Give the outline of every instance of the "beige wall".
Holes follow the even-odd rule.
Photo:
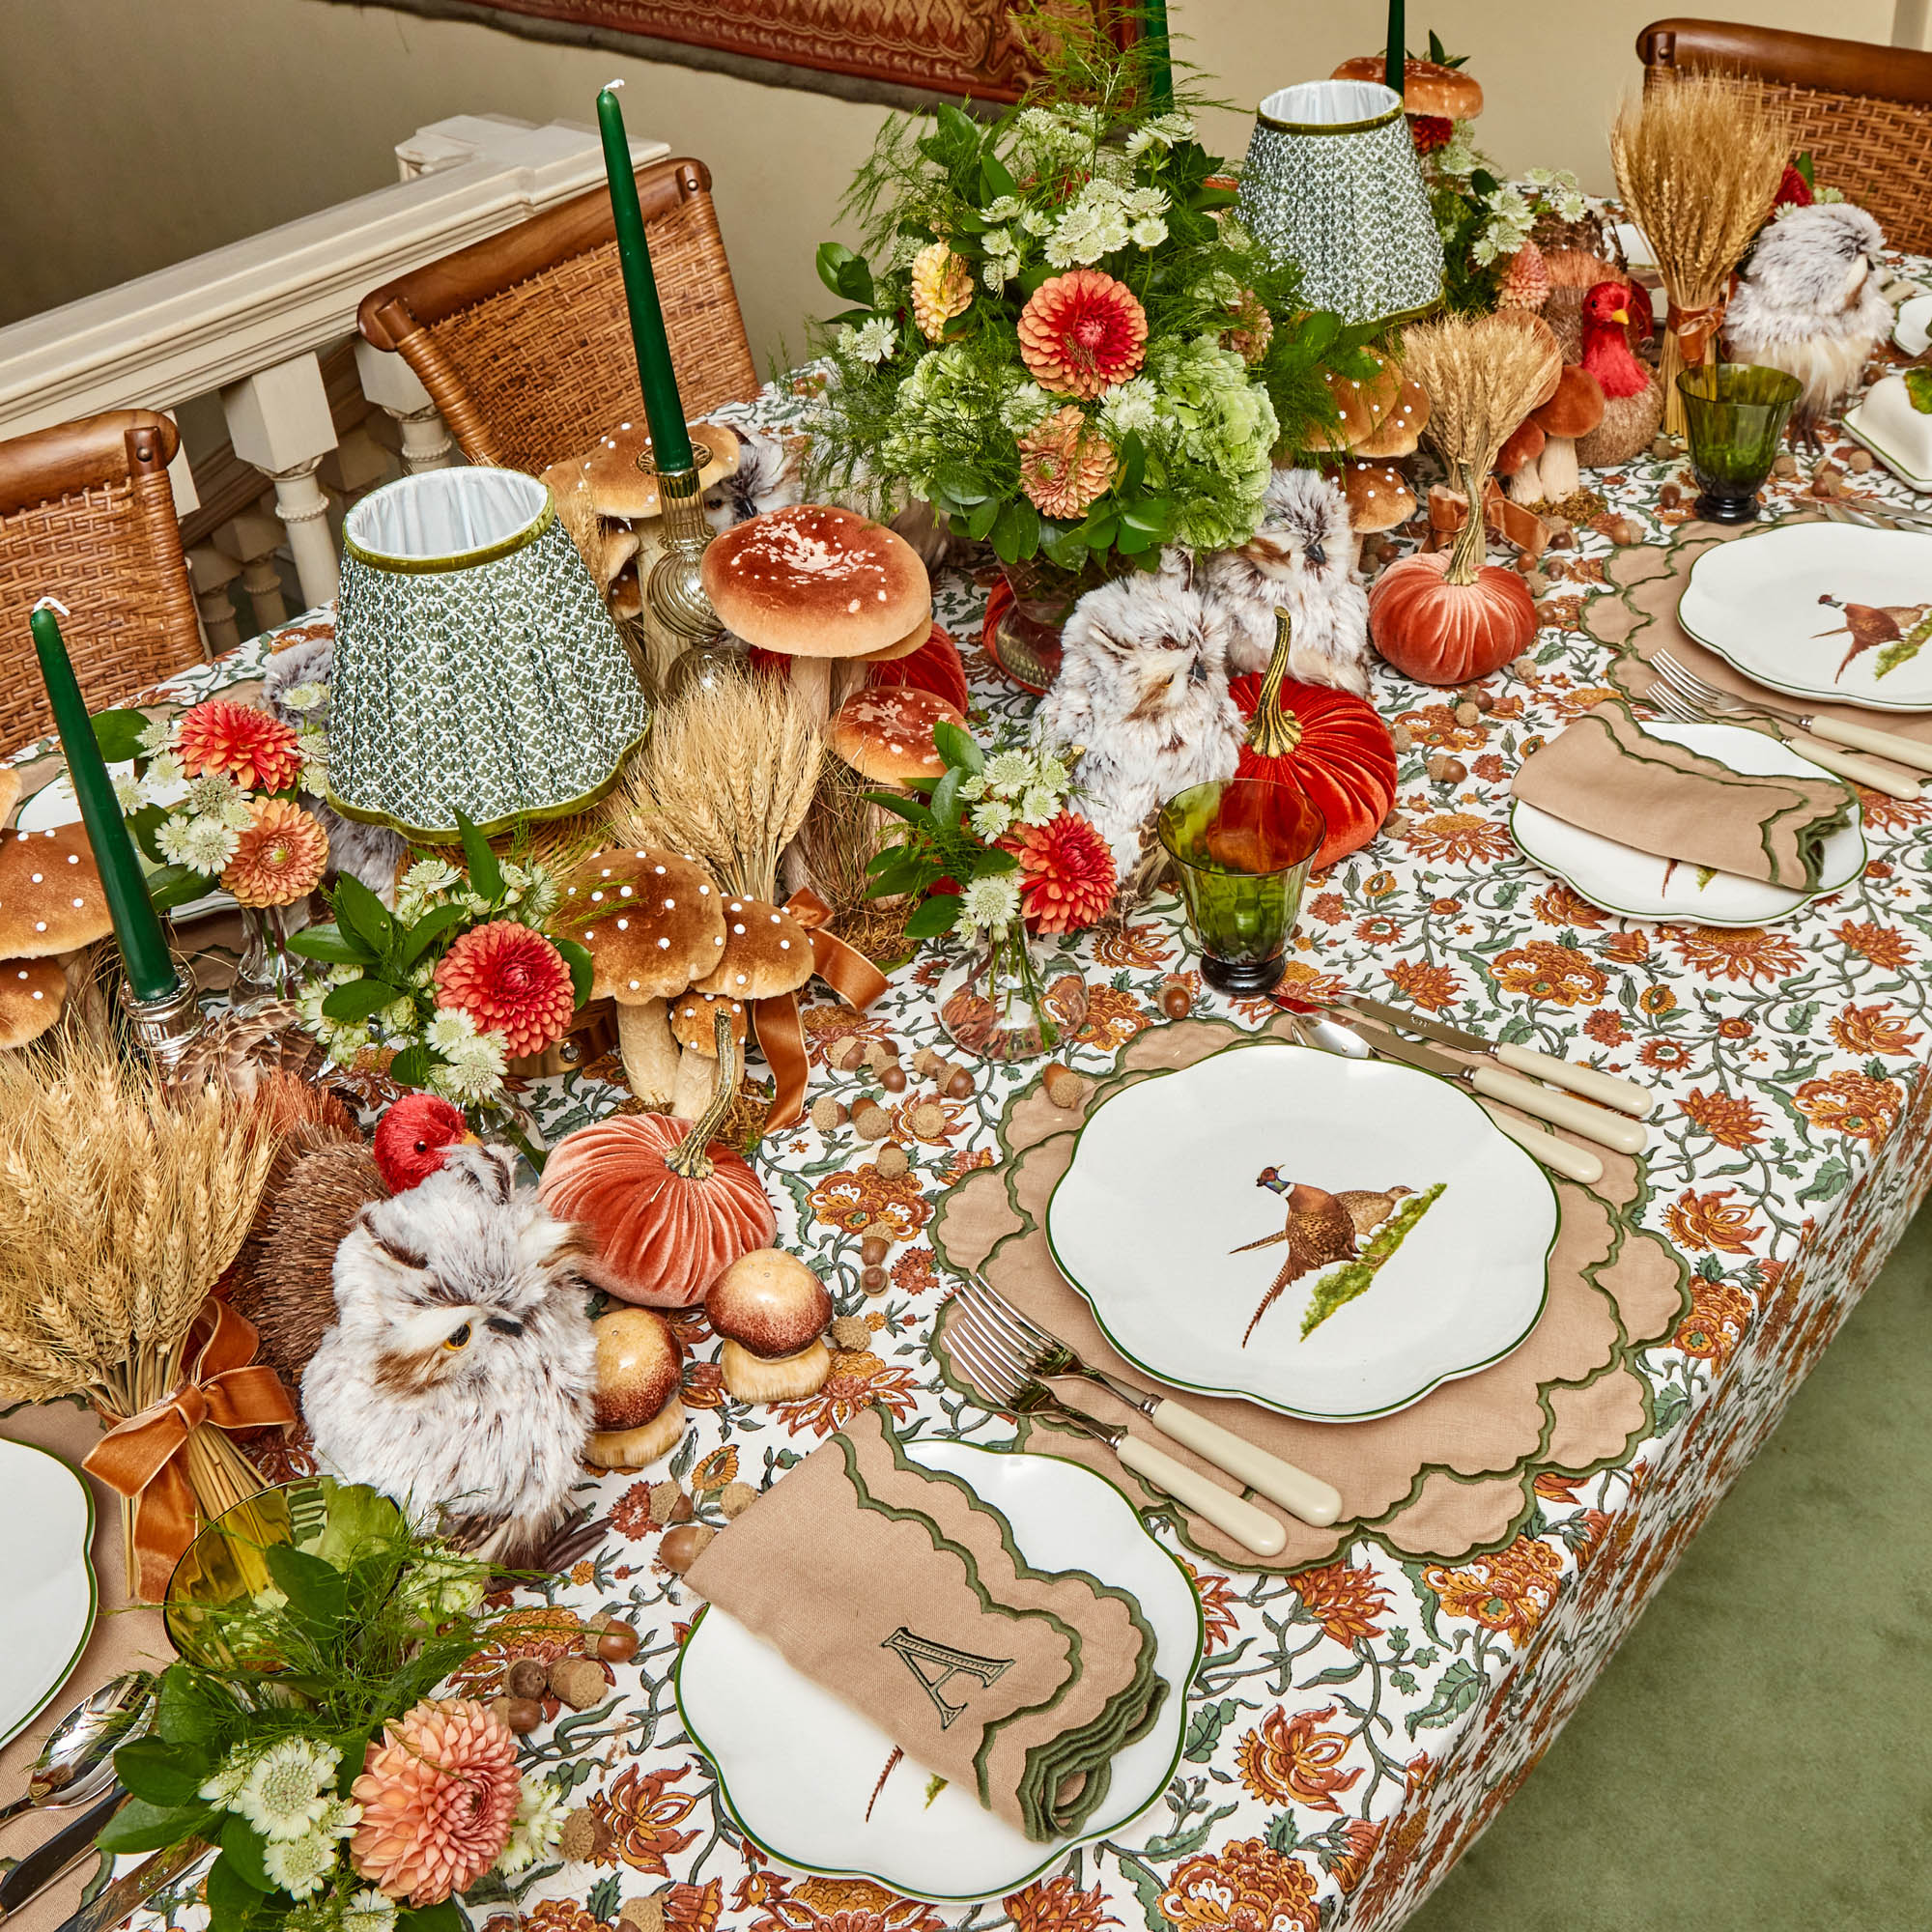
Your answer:
[[[883,116],[880,109],[387,11],[302,0],[0,0],[0,323],[30,314],[392,181],[392,145],[421,125],[465,110],[589,122],[597,85],[622,71],[629,125],[708,161],[753,345],[762,361],[801,343],[799,319],[821,304],[811,250],[832,229],[836,202]],[[1486,85],[1482,140],[1504,167],[1569,166],[1592,188],[1608,185],[1604,130],[1620,91],[1635,84],[1634,34],[1668,7],[1653,0],[1437,0],[1407,9],[1415,43],[1434,26]],[[1273,87],[1321,74],[1380,41],[1375,0],[1171,0],[1171,21],[1216,94],[1246,105]],[[1703,1],[1701,14],[1816,31],[1817,9],[1802,0]],[[1890,36],[1892,0],[1841,0],[1828,30],[1882,42]],[[1236,154],[1246,140],[1244,115],[1216,115],[1209,134]]]

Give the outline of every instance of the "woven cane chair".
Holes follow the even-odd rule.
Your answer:
[[[1932,250],[1932,201],[1926,156],[1932,148],[1932,52],[1694,18],[1669,18],[1646,26],[1635,43],[1649,88],[1682,71],[1722,71],[1754,79],[1791,119],[1795,151],[1812,153],[1819,177],[1877,217],[1890,245],[1917,253]]]
[[[638,378],[607,189],[601,187],[375,290],[358,306],[359,330],[376,348],[400,354],[417,375],[469,461],[537,473],[640,412]],[[726,400],[751,400],[759,388],[702,163],[689,158],[659,161],[638,171],[638,186],[681,397],[693,420]]]
[[[179,443],[176,428],[164,415],[123,409],[0,442],[0,754],[49,732],[53,719],[31,644],[27,615],[43,596],[54,596],[71,611],[61,625],[89,709],[109,707],[205,658],[167,469]]]

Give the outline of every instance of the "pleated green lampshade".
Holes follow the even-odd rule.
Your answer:
[[[649,708],[627,651],[542,482],[518,471],[476,468],[427,472],[387,485],[355,505],[346,520],[330,705],[330,801],[346,814],[423,838],[454,838],[460,812],[487,832],[580,810],[601,796],[649,726]]]
[[[1378,82],[1324,80],[1279,89],[1261,101],[1239,189],[1237,212],[1259,242],[1276,261],[1293,261],[1303,270],[1303,300],[1353,323],[1389,323],[1416,318],[1435,308],[1442,296],[1443,254],[1399,94]]]

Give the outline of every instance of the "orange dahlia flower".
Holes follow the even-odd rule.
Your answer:
[[[1022,827],[998,841],[1002,848],[1017,855],[1023,914],[1031,931],[1059,934],[1083,929],[1096,923],[1110,904],[1116,882],[1116,870],[1109,847],[1090,820],[1064,810],[1044,826]]]
[[[1054,277],[1041,284],[1027,302],[1016,324],[1022,361],[1037,383],[1050,392],[1091,399],[1138,371],[1144,359],[1148,327],[1145,312],[1129,288],[1099,270],[1081,269]]]
[[[328,834],[316,818],[290,800],[262,797],[250,802],[251,825],[239,834],[235,852],[219,878],[222,886],[243,906],[260,907],[293,904],[316,889],[327,867],[329,855]]]
[[[1109,488],[1114,474],[1115,454],[1111,444],[1093,428],[1080,409],[1069,405],[1049,414],[1017,441],[1021,456],[1021,483],[1024,494],[1042,514],[1060,518],[1075,518]]]
[[[481,1031],[499,1033],[512,1058],[534,1054],[565,1036],[577,1004],[569,969],[558,951],[539,933],[514,921],[496,921],[471,928],[456,941],[436,967],[437,1006],[466,1011]]]
[[[302,767],[296,730],[263,710],[229,699],[213,698],[195,705],[183,715],[178,729],[179,748],[185,769],[189,777],[226,775],[246,790],[280,791],[294,784]]]
[[[353,1796],[363,1811],[349,1847],[352,1865],[384,1891],[418,1907],[439,1903],[466,1889],[493,1865],[509,1838],[521,1792],[514,1739],[500,1716],[473,1699],[421,1701],[367,1747],[364,1772],[354,1780]]]

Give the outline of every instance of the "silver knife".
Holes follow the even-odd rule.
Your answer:
[[[1576,1093],[1597,1102],[1643,1120],[1653,1106],[1653,1094],[1637,1084],[1507,1042],[1493,1042],[1480,1036],[1431,1017],[1358,995],[1349,995],[1333,1002],[1385,1027],[1400,1029],[1465,1051],[1485,1055],[1503,1066]]]
[[[1648,1142],[1648,1130],[1638,1122],[1502,1071],[1490,1063],[1468,1065],[1430,1047],[1401,1037],[1377,1026],[1370,1037],[1378,1052],[1463,1085],[1475,1094],[1563,1127],[1631,1156],[1642,1152]]]
[[[127,1792],[117,1785],[101,1800],[37,1847],[25,1854],[0,1880],[0,1924],[12,1918],[88,1853],[96,1836],[127,1799]]]
[[[213,1848],[198,1839],[192,1839],[152,1855],[131,1872],[110,1883],[95,1899],[83,1905],[63,1923],[58,1932],[108,1932],[145,1905],[156,1893]]]

